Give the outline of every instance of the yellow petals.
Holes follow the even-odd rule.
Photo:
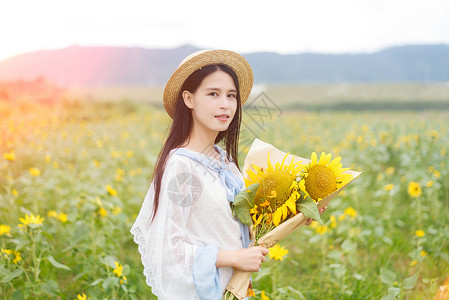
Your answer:
[[[117,277],[121,277],[123,274],[122,275],[123,266],[121,265],[116,261],[114,261],[115,266],[115,270],[114,268],[113,273],[117,275]]]
[[[412,266],[416,265],[418,262],[417,260],[414,260],[410,262],[409,265]]]
[[[3,235],[8,235],[10,234],[10,230],[12,228],[8,225],[5,225],[1,224],[0,227],[0,236]]]
[[[320,234],[320,235],[324,235],[329,229],[326,225],[321,225],[316,228],[316,232]]]
[[[411,197],[416,198],[422,195],[422,192],[420,184],[416,182],[413,181],[409,183],[408,188],[408,193]]]
[[[415,235],[418,237],[424,237],[425,233],[423,230],[416,230]]]
[[[74,300],[87,300],[87,297],[85,293],[81,293],[83,294],[78,294],[76,299]]]
[[[357,214],[356,210],[354,208],[350,207],[349,207],[344,210],[344,214],[345,214],[351,217],[351,218],[355,218]]]
[[[29,173],[33,176],[37,177],[40,176],[41,173],[39,169],[37,168],[33,168],[35,167],[29,169]]]
[[[278,244],[275,245],[269,249],[269,253],[268,254],[271,259],[283,261],[285,255],[287,255],[289,251],[283,247]]]
[[[271,299],[267,296],[266,295],[264,289],[261,293],[261,300],[269,300]]]
[[[393,184],[386,184],[388,185],[384,185],[383,189],[386,191],[390,191],[393,190],[394,186]]]
[[[34,214],[29,214],[31,215],[26,214],[25,217],[26,218],[19,218],[19,219],[22,224],[17,225],[22,228],[24,228],[30,225],[41,225],[44,220],[44,218],[39,216],[40,215],[34,216]]]
[[[118,194],[116,190],[109,185],[108,185],[105,187],[108,193],[112,196],[117,196],[117,194]]]
[[[3,153],[3,157],[7,160],[12,161],[14,161],[16,157],[14,152],[13,150],[9,151],[11,152]]]
[[[247,292],[246,297],[252,297],[254,296],[255,298],[255,293],[253,289],[252,288],[248,288]]]
[[[97,214],[103,218],[107,216],[108,214],[108,212],[103,208],[105,207],[100,207],[100,208],[97,212]]]

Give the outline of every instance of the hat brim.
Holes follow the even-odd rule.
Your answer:
[[[249,96],[253,85],[253,73],[250,65],[244,57],[232,51],[226,50],[202,50],[194,53],[185,58],[171,76],[165,87],[163,97],[163,102],[165,109],[171,118],[173,119],[175,114],[176,101],[181,91],[181,88],[185,80],[194,72],[199,69],[208,65],[219,64],[223,64],[228,66],[235,72],[238,79],[240,90],[241,106],[245,103]]]

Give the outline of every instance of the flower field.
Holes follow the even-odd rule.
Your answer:
[[[59,104],[41,104],[26,101],[13,103],[0,102],[0,299],[155,299],[145,281],[139,254],[129,231],[147,191],[152,170],[166,133],[170,120],[164,111],[141,103],[64,101]],[[312,152],[324,152],[343,157],[343,165],[363,173],[338,197],[332,201],[322,217],[324,225],[312,224],[299,230],[273,249],[259,273],[252,274],[255,299],[433,299],[449,273],[449,112],[334,112],[328,113],[283,111],[279,116],[266,115],[262,126],[256,131],[245,128],[254,125],[255,119],[244,111],[239,161],[242,168],[249,140],[257,137],[282,149],[303,157],[309,157]]]

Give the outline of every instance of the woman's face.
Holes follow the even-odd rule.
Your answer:
[[[194,94],[187,91],[182,92],[185,104],[191,109],[194,122],[194,126],[198,126],[203,130],[210,131],[218,134],[218,132],[227,130],[235,114],[237,107],[237,91],[231,76],[220,70],[217,71],[205,77]]]

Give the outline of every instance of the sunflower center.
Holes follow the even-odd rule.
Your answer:
[[[312,199],[317,200],[320,198],[324,198],[336,190],[337,188],[336,178],[333,172],[328,168],[324,166],[317,165],[309,169],[307,178],[305,178],[305,187]]]
[[[274,210],[283,205],[289,198],[291,193],[290,188],[294,177],[287,173],[277,170],[267,172],[267,173],[261,176],[259,183],[261,184],[255,195],[255,204],[259,206],[262,202],[269,201],[270,203],[270,207]],[[275,193],[271,192],[275,190]]]

